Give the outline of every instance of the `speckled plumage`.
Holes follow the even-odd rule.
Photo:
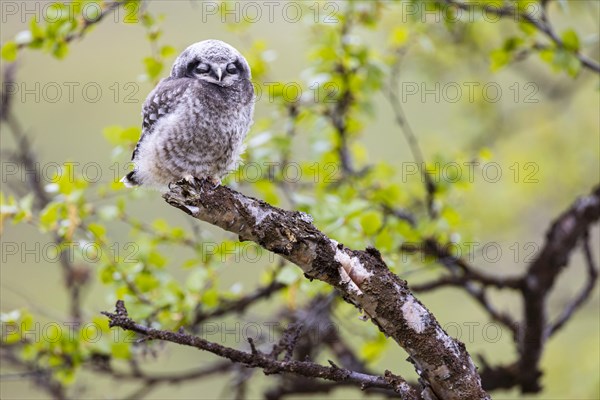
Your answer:
[[[161,80],[145,101],[142,112],[143,120],[141,137],[133,153],[134,170],[121,179],[128,186],[149,186],[166,192],[170,183],[185,178],[207,178],[216,183],[227,173],[236,167],[244,148],[243,141],[251,125],[255,98],[250,69],[244,57],[230,45],[217,40],[206,40],[190,46],[179,55],[174,64],[169,77]]]

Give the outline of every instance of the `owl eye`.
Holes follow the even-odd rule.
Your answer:
[[[232,63],[231,63],[227,65],[226,69],[227,73],[232,74],[234,74],[238,72],[236,65]]]
[[[201,74],[207,73],[210,71],[210,67],[209,65],[204,63],[200,63],[195,69],[195,72]]]

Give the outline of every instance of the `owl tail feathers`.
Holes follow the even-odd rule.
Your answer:
[[[136,179],[135,175],[135,171],[131,171],[120,180],[125,186],[129,188],[140,185],[140,182]]]

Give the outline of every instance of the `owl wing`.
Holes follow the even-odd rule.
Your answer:
[[[132,154],[132,160],[135,159],[141,144],[148,136],[152,135],[157,121],[173,112],[182,102],[182,94],[186,91],[188,87],[186,78],[182,78],[176,79],[169,77],[160,81],[153,91],[147,97],[142,108],[142,134]]]

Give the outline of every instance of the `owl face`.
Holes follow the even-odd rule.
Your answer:
[[[184,77],[203,80],[222,87],[228,87],[233,85],[237,81],[241,79],[251,79],[251,74],[250,69],[245,59],[235,48],[224,42],[217,40],[206,40],[192,45],[182,52],[175,62],[171,72],[171,77],[176,78],[182,78]]]

